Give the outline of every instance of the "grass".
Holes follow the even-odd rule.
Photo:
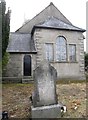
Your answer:
[[[85,118],[87,116],[86,113],[86,99],[87,101],[86,94],[86,82],[87,80],[88,82],[88,75],[86,81],[85,80],[68,80],[68,83],[67,80],[63,80],[57,81],[56,89],[58,98],[58,101],[63,103],[67,108],[67,112],[61,116],[63,117],[61,118]],[[34,86],[33,83],[29,84],[16,83],[12,84],[11,83],[9,84],[2,84],[2,110],[8,111],[10,119],[11,118],[29,118],[31,115],[31,103],[29,99],[29,98],[34,90]],[[75,111],[75,104],[77,108]]]
[[[55,82],[58,84],[64,84],[77,83],[86,83],[87,80],[68,80],[62,79],[64,80],[59,80]]]
[[[2,106],[2,110],[8,111],[10,119],[11,118],[29,118],[31,114],[31,108],[30,110],[31,104],[29,98],[34,90],[34,85],[32,84],[22,84],[18,83],[20,84],[3,84],[2,87],[2,101],[3,99]],[[62,83],[57,83],[56,88],[57,88],[56,91],[57,91],[58,101],[63,103],[67,108],[67,112],[64,114],[63,114],[62,118],[84,118],[86,115],[86,83],[82,81],[81,83],[74,83],[69,82],[69,84],[67,83],[60,82]],[[77,107],[76,111],[75,108],[75,104]]]

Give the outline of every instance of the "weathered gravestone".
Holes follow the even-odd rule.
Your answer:
[[[33,118],[56,118],[60,117],[61,111],[60,113],[61,109],[59,104],[58,104],[56,92],[56,84],[57,74],[56,69],[49,64],[48,61],[44,60],[40,65],[40,66],[35,69],[34,72],[33,76],[34,78],[34,85],[35,89],[34,93],[32,97],[33,97],[33,106],[31,106],[32,119]]]

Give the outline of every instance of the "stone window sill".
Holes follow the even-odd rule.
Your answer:
[[[62,62],[56,61],[50,61],[50,63],[79,63],[76,61],[72,62],[68,61],[63,62],[62,60]]]

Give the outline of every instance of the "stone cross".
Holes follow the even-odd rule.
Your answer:
[[[57,74],[56,69],[50,65],[48,61],[44,60],[40,65],[40,66],[35,69],[34,72],[33,76],[34,78],[33,77],[34,81],[35,91],[33,95],[33,105],[34,107],[45,106],[50,105],[57,104],[56,88],[56,84]]]

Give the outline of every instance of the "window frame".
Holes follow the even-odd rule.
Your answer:
[[[53,62],[54,60],[54,43],[45,43],[45,47],[46,49],[46,45],[52,45],[52,60],[47,59],[47,54],[46,56],[47,52],[45,49],[45,59],[49,61],[49,62]]]
[[[58,36],[56,39],[55,46],[56,49],[57,45],[57,39],[58,41],[60,37],[64,39],[65,41],[65,55],[66,59],[64,60],[60,60],[62,61],[57,60],[57,57],[55,59],[56,62],[63,63],[67,62],[68,58],[67,51],[67,41],[65,37],[63,36]],[[57,56],[56,54],[58,54],[56,52],[58,51],[55,51],[55,56]],[[61,44],[60,46],[62,46]],[[63,44],[63,46],[64,46],[64,45]]]
[[[69,52],[68,56],[69,58],[69,62],[73,63],[77,61],[76,58],[77,60],[76,53],[76,44],[69,44]],[[75,60],[73,61],[70,60],[70,46],[75,46]]]

